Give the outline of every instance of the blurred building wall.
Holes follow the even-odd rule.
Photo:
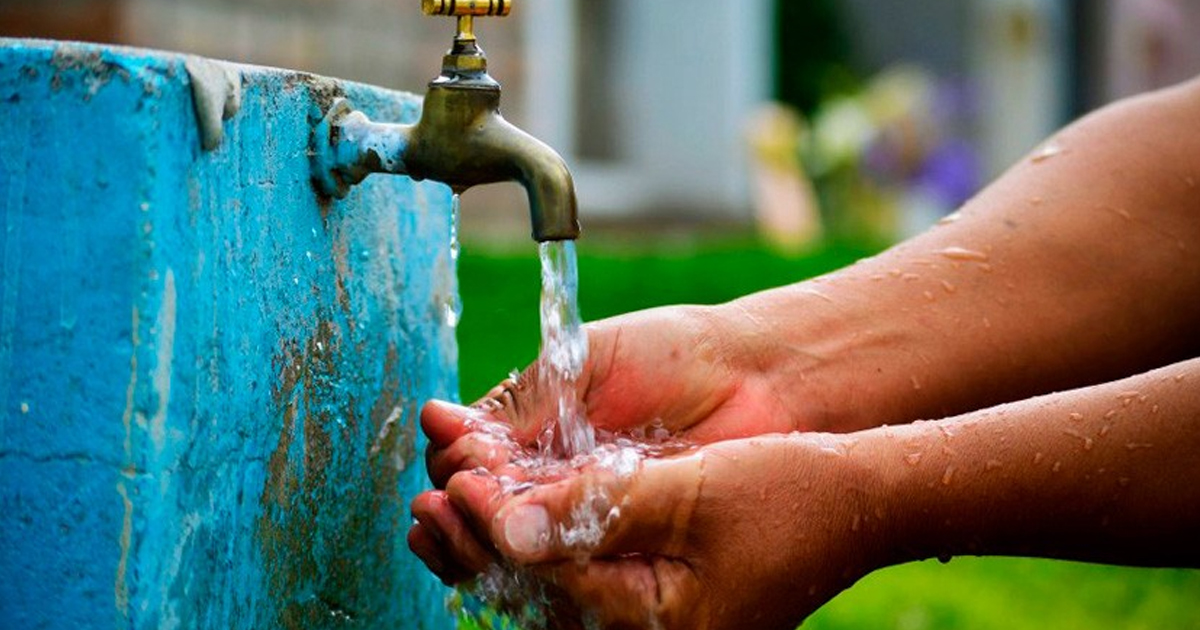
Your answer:
[[[688,4],[626,0],[521,0],[508,19],[481,19],[476,29],[489,56],[491,73],[505,85],[504,115],[559,149],[574,167],[584,214],[620,216],[659,212],[745,217],[749,204],[741,128],[752,109],[769,96],[770,49],[769,40],[770,0],[696,0]],[[454,28],[448,19],[422,17],[418,0],[91,0],[0,0],[0,29],[9,34],[90,40],[180,51],[234,61],[291,68],[417,92],[437,73]],[[511,189],[468,194],[466,204],[524,209],[524,195]],[[90,29],[48,29],[46,25],[88,19],[96,11],[108,12],[107,26]],[[42,18],[42,26],[31,27],[8,16],[17,4]]]

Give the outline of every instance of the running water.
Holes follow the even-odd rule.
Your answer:
[[[595,430],[589,422],[578,386],[588,355],[588,338],[581,322],[577,299],[578,274],[574,241],[540,243],[542,293],[540,303],[542,344],[536,383],[540,395],[548,399],[544,429],[537,439],[537,449],[523,447],[512,438],[511,426],[489,417],[486,408],[473,410],[468,426],[486,440],[512,453],[513,476],[503,475],[496,478],[504,495],[521,494],[538,484],[552,482],[580,471],[603,472],[618,481],[630,478],[646,458],[666,455],[688,448],[657,421],[619,433]],[[503,561],[491,567],[460,594],[454,606],[467,627],[521,627],[531,630],[547,628],[555,605],[546,584],[529,570]],[[595,546],[601,542],[611,521],[619,516],[619,507],[602,487],[588,487],[568,516],[552,534],[556,541],[574,552],[578,561],[586,562]],[[488,610],[483,603],[510,614],[518,626]]]
[[[548,423],[539,442],[539,451],[543,456],[569,460],[577,456],[591,454],[596,449],[596,438],[579,395],[577,385],[587,358],[588,340],[580,318],[577,299],[578,276],[574,241],[553,241],[539,244],[542,286],[540,306],[542,342],[541,354],[542,368],[539,373],[541,391],[549,395],[556,416]]]
[[[451,277],[457,277],[457,263],[460,252],[459,230],[460,210],[460,197],[457,193],[452,198],[450,224],[450,241],[448,267]],[[448,291],[442,306],[443,311],[442,315],[444,323],[451,328],[456,328],[461,319],[462,313],[462,303],[458,290]]]

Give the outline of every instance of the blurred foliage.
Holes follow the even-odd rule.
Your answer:
[[[1200,630],[1200,571],[1119,567],[1056,561],[1013,558],[957,558],[945,566],[935,561],[908,564],[876,572],[823,607],[803,625],[804,630],[857,630],[868,629],[923,630],[961,629],[982,630],[1054,629],[1059,630],[1149,630],[1153,629]]]
[[[724,302],[751,292],[790,283],[841,267],[880,249],[857,245],[822,245],[803,256],[793,258],[774,253],[748,239],[735,237],[706,242],[700,245],[631,246],[620,241],[579,240],[580,308],[586,322],[635,310],[678,303],[711,304]],[[489,250],[482,244],[466,243],[459,261],[459,279],[465,314],[458,330],[460,365],[460,390],[465,401],[475,400],[513,369],[522,369],[536,358],[540,335],[538,315],[540,273],[536,247],[531,241],[526,250]]]
[[[957,558],[946,566],[935,561],[909,564],[874,573],[821,609],[803,627],[807,630],[855,630],[885,628],[899,630],[1020,630],[1025,629],[1200,630],[1200,571],[1141,569],[1038,560],[991,558]],[[798,258],[777,255],[749,240],[735,237],[668,246],[633,245],[628,241],[581,240],[580,245],[580,299],[584,319],[593,320],[633,310],[674,303],[719,303],[751,292],[807,278],[850,263],[880,248],[860,245],[823,245]],[[479,243],[466,243],[458,272],[466,310],[459,332],[462,389],[468,400],[480,395],[511,369],[522,367],[534,358],[538,344],[539,268],[535,245],[514,251],[490,249]],[[511,629],[511,622],[488,612],[474,616],[464,615],[460,627],[470,630]]]

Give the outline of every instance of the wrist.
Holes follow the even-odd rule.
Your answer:
[[[940,480],[932,478],[929,466],[921,466],[926,446],[921,435],[928,423],[921,423],[916,427],[884,427],[867,430],[849,435],[856,445],[850,457],[857,466],[870,471],[868,501],[881,522],[877,536],[878,548],[875,561],[879,567],[889,566],[927,559],[945,553],[937,545],[941,535],[933,523],[938,521]],[[942,472],[943,481],[953,473]],[[948,526],[951,522],[942,520],[939,525]]]
[[[714,308],[738,354],[738,371],[775,394],[786,411],[793,430],[841,433],[878,426],[884,422],[903,422],[912,401],[913,386],[906,375],[901,383],[895,377],[902,370],[895,357],[913,358],[906,349],[908,336],[893,317],[877,321],[869,314],[875,311],[858,307],[860,295],[848,290],[838,291],[835,303],[830,301],[832,290],[810,286],[811,281],[744,297]]]

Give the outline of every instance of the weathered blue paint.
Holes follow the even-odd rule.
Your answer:
[[[438,314],[456,287],[448,262],[449,190],[396,177],[372,178],[342,202],[323,202],[311,191],[308,152],[310,125],[333,96],[345,94],[374,118],[412,122],[420,103],[412,96],[282,71],[238,66],[242,99],[215,150],[203,151],[189,75],[180,55],[0,39],[0,497],[0,628],[448,628],[445,591],[406,550],[407,502],[425,483],[415,416],[424,399],[454,395],[456,345]]]

